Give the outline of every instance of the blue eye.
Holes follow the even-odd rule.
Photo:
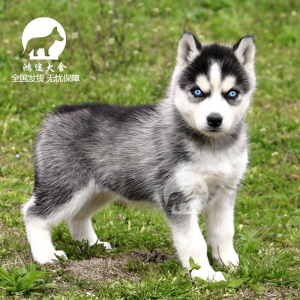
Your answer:
[[[203,96],[203,92],[199,89],[194,89],[196,90],[192,90],[192,92],[193,96],[198,97],[202,97]]]
[[[238,97],[238,92],[234,90],[230,90],[232,91],[229,91],[227,95],[229,97],[227,98],[234,99]]]

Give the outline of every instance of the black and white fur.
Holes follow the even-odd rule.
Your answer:
[[[27,234],[34,260],[40,264],[51,263],[55,255],[66,255],[61,251],[55,250],[51,240],[51,228],[66,219],[73,237],[77,240],[87,240],[90,245],[100,242],[91,225],[91,218],[94,213],[113,199],[125,198],[134,201],[147,201],[155,204],[164,211],[170,225],[175,245],[183,267],[188,268],[190,256],[201,266],[201,270],[193,270],[192,275],[208,281],[220,281],[225,279],[222,273],[213,271],[207,257],[207,246],[199,227],[197,214],[202,211],[205,218],[208,237],[214,259],[221,264],[238,266],[239,258],[233,247],[234,225],[234,208],[236,191],[246,169],[248,159],[245,117],[255,85],[254,61],[255,53],[255,45],[252,36],[244,36],[234,47],[216,44],[201,45],[191,33],[185,32],[179,42],[176,68],[173,74],[167,97],[159,104],[150,106],[128,107],[93,104],[61,107],[46,118],[37,136],[34,159],[35,163],[35,184],[33,196],[23,207]],[[195,183],[197,176],[201,179],[202,190],[205,182],[208,195],[205,199],[199,197]],[[198,213],[174,213],[174,205],[178,207],[184,203]],[[239,95],[234,99],[229,98],[228,93],[233,90]],[[170,197],[164,197],[166,185],[171,189]],[[201,97],[195,96],[195,89],[203,92]],[[104,243],[106,248],[110,248],[110,243]]]

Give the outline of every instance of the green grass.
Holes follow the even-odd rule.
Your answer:
[[[0,295],[19,293],[26,293],[33,290],[36,290],[55,287],[55,283],[45,283],[45,278],[52,273],[41,271],[37,271],[35,265],[32,263],[24,268],[19,268],[13,265],[9,273],[4,267],[0,267],[0,284],[1,286]]]
[[[194,1],[81,1],[4,1],[0,1],[0,73],[0,260],[10,274],[16,270],[21,270],[32,261],[20,209],[22,204],[28,200],[33,190],[34,179],[32,153],[35,135],[44,116],[59,105],[89,102],[103,102],[111,104],[132,105],[156,103],[163,98],[174,67],[178,40],[184,28],[194,33],[202,41],[214,41],[235,43],[244,34],[254,34],[257,47],[256,69],[258,85],[248,114],[250,155],[250,163],[238,196],[235,217],[235,247],[240,256],[241,267],[234,273],[225,268],[213,267],[224,272],[228,283],[209,284],[202,281],[198,284],[190,280],[188,274],[184,275],[176,257],[168,225],[163,215],[159,211],[129,208],[119,203],[107,207],[95,215],[93,221],[96,232],[101,239],[110,242],[115,250],[105,254],[101,245],[90,249],[83,243],[79,245],[71,239],[66,224],[62,224],[53,231],[53,240],[56,248],[65,251],[71,260],[117,258],[125,257],[133,250],[144,251],[159,248],[171,258],[161,264],[147,263],[138,258],[130,258],[121,271],[136,275],[139,279],[134,282],[125,277],[119,281],[113,276],[110,282],[82,278],[69,272],[65,262],[46,268],[51,274],[40,288],[34,291],[20,289],[17,294],[4,289],[4,284],[0,283],[0,297],[20,299],[47,299],[52,295],[54,299],[120,299],[240,299],[277,299],[299,299],[300,269],[299,246],[300,196],[299,177],[300,153],[299,148],[300,120],[299,58],[300,44],[299,28],[300,20],[300,2],[284,0],[270,1],[265,0],[217,1],[210,0]],[[23,64],[28,61],[20,56],[23,50],[21,40],[23,30],[30,21],[41,16],[52,17],[61,23],[67,33],[67,45],[59,60],[67,67],[65,74],[80,74],[80,83],[11,83],[11,77],[15,74],[23,74]],[[48,288],[48,283],[56,283],[56,289]],[[74,32],[78,32],[78,38],[71,38]],[[37,271],[46,272],[39,265]],[[51,62],[56,68],[60,62]]]

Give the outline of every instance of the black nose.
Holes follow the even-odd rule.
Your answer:
[[[211,114],[207,117],[207,121],[209,125],[210,126],[215,128],[219,127],[222,123],[222,116],[218,114],[214,113],[212,114]]]

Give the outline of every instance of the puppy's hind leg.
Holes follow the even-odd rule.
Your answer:
[[[57,259],[56,256],[63,256],[67,258],[65,253],[62,251],[56,251],[52,243],[51,238],[51,230],[53,226],[57,224],[60,220],[42,216],[38,216],[35,209],[36,205],[36,198],[34,194],[31,199],[24,205],[23,210],[26,228],[27,236],[28,241],[30,245],[34,261],[40,264],[53,263],[53,259]]]
[[[106,249],[108,250],[112,249],[110,243],[106,242],[101,242],[98,238],[92,226],[91,218],[93,214],[110,201],[112,200],[111,195],[107,194],[101,194],[101,195],[89,201],[87,201],[77,214],[67,220],[68,225],[72,236],[75,240],[81,241],[86,240],[88,241],[89,245],[93,245],[97,243],[99,244],[103,244]]]

